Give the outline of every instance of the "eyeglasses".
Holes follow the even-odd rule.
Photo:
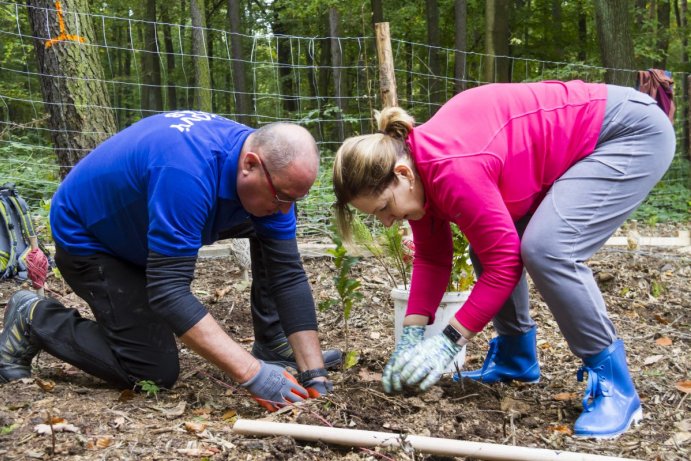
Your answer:
[[[256,155],[263,170],[272,194],[273,194],[274,198],[274,203],[279,204],[290,204],[301,201],[305,200],[308,196],[308,194],[296,198],[282,199],[279,197],[274,185],[272,178],[261,157],[257,153]]]

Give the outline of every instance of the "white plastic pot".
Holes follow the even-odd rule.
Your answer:
[[[445,293],[437,310],[434,323],[426,326],[425,337],[429,337],[439,333],[448,325],[449,321],[462,306],[471,292],[467,291],[465,292],[447,292]],[[409,296],[409,292],[400,286],[391,290],[391,296],[394,304],[395,336],[397,342],[400,337],[402,332],[403,324]],[[460,370],[464,364],[466,347],[464,346],[447,368],[445,372],[456,372],[456,364]]]

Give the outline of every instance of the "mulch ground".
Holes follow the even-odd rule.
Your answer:
[[[181,376],[174,389],[147,394],[114,389],[44,353],[37,358],[32,379],[0,385],[0,459],[141,460],[235,459],[250,460],[309,460],[362,459],[433,460],[452,459],[415,452],[409,448],[368,449],[299,441],[282,435],[259,439],[232,433],[234,420],[242,418],[349,428],[653,460],[688,460],[691,456],[690,344],[691,340],[691,255],[672,249],[630,249],[605,247],[590,262],[604,293],[611,317],[627,347],[630,369],[644,405],[644,422],[615,440],[596,441],[572,438],[571,427],[580,413],[584,384],[575,381],[579,362],[569,351],[552,317],[539,296],[534,296],[533,315],[539,325],[538,336],[542,377],[539,384],[502,384],[489,386],[468,381],[457,383],[447,377],[425,394],[384,395],[379,379],[393,347],[393,308],[389,296],[390,288],[383,269],[370,259],[361,260],[353,272],[362,282],[363,300],[353,308],[346,339],[343,317],[336,309],[319,313],[320,335],[324,346],[359,351],[359,361],[354,367],[330,374],[336,389],[332,395],[269,415],[249,398],[247,392],[190,351],[181,346]],[[249,310],[249,285],[240,278],[240,271],[227,259],[205,259],[199,263],[193,290],[230,334],[249,350],[253,338]],[[333,284],[334,268],[330,258],[306,259],[305,266],[317,301],[336,296]],[[465,368],[480,367],[492,332],[488,328],[468,347]],[[51,278],[49,287],[56,298],[88,315],[88,309],[61,281]],[[0,308],[18,287],[15,282],[0,282]]]

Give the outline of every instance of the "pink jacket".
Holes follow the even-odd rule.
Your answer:
[[[426,193],[425,217],[411,223],[416,251],[407,315],[418,314],[429,316],[431,324],[449,279],[453,249],[449,222],[455,222],[467,237],[483,266],[483,271],[464,306],[455,315],[459,322],[471,331],[480,331],[502,307],[519,280],[522,270],[519,239],[513,222],[535,210],[553,183],[574,164],[592,152],[599,136],[606,106],[607,90],[604,84],[588,84],[581,81],[561,82],[551,81],[525,84],[491,84],[465,91],[452,98],[428,121],[412,130],[407,141]]]

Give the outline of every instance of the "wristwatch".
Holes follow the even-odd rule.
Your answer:
[[[443,329],[443,334],[447,337],[454,343],[461,347],[466,345],[470,341],[467,339],[450,324]]]
[[[328,376],[328,371],[324,368],[319,368],[313,369],[308,370],[298,373],[297,378],[298,382],[302,384],[303,383],[315,378],[320,377],[324,377]]]

